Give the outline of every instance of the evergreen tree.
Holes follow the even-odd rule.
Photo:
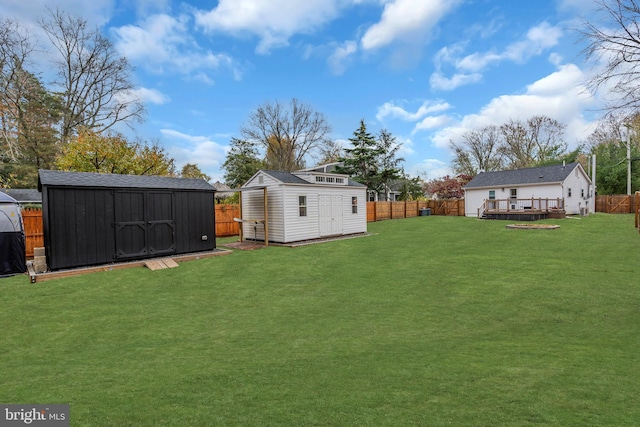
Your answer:
[[[384,151],[374,136],[367,131],[364,120],[361,120],[359,128],[354,132],[354,136],[348,140],[352,143],[352,148],[345,148],[345,157],[340,159],[344,166],[336,168],[336,172],[346,174],[352,177],[356,181],[366,185],[370,191],[378,191],[380,184],[380,177],[379,160],[380,156],[384,154]]]

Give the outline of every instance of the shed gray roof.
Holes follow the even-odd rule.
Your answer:
[[[12,197],[20,203],[42,203],[42,196],[40,192],[36,189],[5,189],[0,190]]]
[[[539,184],[563,182],[576,167],[578,167],[579,163],[570,163],[565,166],[561,165],[546,166],[533,168],[522,169],[501,171],[483,172],[479,174],[466,184],[465,188],[472,188],[495,187],[534,184]]]
[[[276,179],[284,183],[293,184],[309,184],[309,182],[304,180],[301,178],[289,172],[278,171],[270,170],[263,170],[263,172]]]
[[[38,187],[40,191],[43,186],[68,187],[92,187],[125,188],[165,189],[188,190],[200,190],[215,191],[214,187],[203,179],[177,178],[156,176],[136,175],[126,175],[80,172],[71,172],[44,170],[39,170],[39,180]]]
[[[309,185],[309,182],[301,178],[293,173],[280,171],[266,170],[261,171],[280,181],[284,183],[291,184],[300,184]],[[349,186],[360,187],[365,187],[365,185],[357,182],[349,178],[348,183]]]

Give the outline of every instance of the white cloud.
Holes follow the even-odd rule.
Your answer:
[[[353,41],[345,41],[342,45],[338,46],[334,51],[328,58],[328,63],[330,68],[334,74],[339,75],[344,73],[346,67],[345,63],[348,62],[349,58],[357,51],[357,43]]]
[[[82,0],[57,0],[54,2],[51,0],[11,0],[0,2],[0,16],[7,17],[17,20],[29,27],[37,26],[38,19],[45,18],[48,16],[47,7],[53,10],[67,11],[76,17],[81,17],[89,22],[89,27],[96,26],[102,26],[108,22],[113,12],[115,5],[115,0],[94,0],[90,1]]]
[[[224,54],[215,54],[209,51],[204,51],[189,34],[189,19],[185,14],[176,18],[165,14],[159,14],[148,17],[138,25],[128,25],[113,29],[116,39],[116,47],[133,62],[138,63],[157,73],[170,72],[176,72],[186,74],[199,70],[199,79],[204,80],[203,76],[204,70],[214,70],[223,66],[233,68],[234,64],[232,59]]]
[[[194,136],[170,129],[161,129],[160,131],[164,137],[165,145],[170,156],[175,159],[178,170],[187,163],[197,164],[203,172],[212,177],[212,181],[222,180],[219,170],[226,156],[227,147],[221,145],[205,136]]]
[[[505,60],[521,63],[536,55],[540,54],[547,49],[557,45],[558,41],[563,34],[561,29],[557,27],[553,27],[546,22],[543,23],[530,29],[525,39],[508,45],[502,53],[489,52],[483,53],[475,53],[467,56],[457,61],[456,66],[457,69],[469,72],[483,71],[489,64]]]
[[[395,118],[407,121],[416,121],[421,119],[431,113],[445,111],[452,107],[447,103],[442,101],[433,102],[426,99],[415,113],[408,112],[403,108],[397,105],[393,102],[388,102],[379,107],[378,106],[378,111],[376,116],[377,120],[382,121],[387,118]]]
[[[529,29],[525,37],[521,40],[510,44],[501,52],[492,51],[482,52],[477,52],[461,57],[461,53],[466,47],[466,43],[461,43],[448,47],[443,48],[435,55],[434,59],[436,70],[429,79],[432,89],[447,90],[452,90],[467,84],[477,83],[482,80],[482,72],[492,64],[504,61],[510,61],[518,63],[523,63],[532,58],[557,45],[563,34],[561,28],[552,26],[547,21]],[[452,65],[455,71],[452,77],[446,77],[441,70],[448,65]],[[559,64],[559,56],[550,57]]]
[[[433,89],[450,91],[464,85],[476,83],[482,80],[482,74],[478,73],[466,74],[454,74],[451,78],[444,77],[440,72],[434,72],[430,77],[430,85]]]
[[[170,101],[170,98],[156,89],[150,89],[142,87],[131,91],[132,95],[144,102],[148,102],[154,104],[161,105],[166,103]]]
[[[448,175],[453,175],[453,172],[449,165],[445,162],[440,160],[427,158],[418,163],[411,166],[407,172],[412,176],[417,176],[427,181],[433,179],[442,177]]]
[[[426,1],[404,0],[391,0],[385,4],[380,21],[368,28],[361,40],[361,45],[365,50],[376,49],[390,44],[396,41],[413,42],[424,37],[438,22],[444,15],[459,4],[461,0],[434,0]]]
[[[442,148],[448,148],[450,140],[459,139],[461,135],[467,131],[491,124],[500,125],[511,119],[518,120],[525,120],[535,115],[545,115],[567,125],[566,138],[570,145],[582,140],[589,134],[591,128],[588,120],[583,116],[583,112],[593,105],[594,99],[582,85],[585,76],[578,67],[572,64],[562,66],[555,72],[527,86],[526,93],[519,95],[505,95],[494,98],[476,114],[471,114],[464,117],[456,124],[436,132],[432,139],[435,146]]]
[[[208,11],[197,11],[196,16],[196,23],[208,32],[228,32],[236,35],[251,34],[259,37],[260,41],[256,49],[258,53],[265,54],[276,48],[288,45],[289,38],[298,33],[311,33],[333,19],[338,15],[339,7],[347,2],[336,0],[273,0],[269,1],[253,0],[220,0],[216,7]]]
[[[451,117],[447,115],[441,115],[437,116],[433,116],[427,117],[420,121],[414,128],[413,133],[423,130],[429,130],[441,128],[452,121]]]

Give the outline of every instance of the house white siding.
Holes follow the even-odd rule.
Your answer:
[[[477,217],[479,210],[488,199],[493,195],[495,199],[501,200],[510,199],[515,192],[517,199],[564,199],[564,207],[566,214],[571,215],[580,214],[585,212],[590,213],[595,211],[595,200],[590,180],[579,164],[574,164],[565,170],[565,166],[559,165],[554,167],[498,172],[490,172],[494,175],[480,175],[469,183],[471,186],[465,187],[465,215],[471,217]],[[523,183],[513,184],[503,181],[499,185],[500,177],[522,173],[529,175],[529,179]],[[479,177],[493,176],[494,185],[471,185],[477,179],[484,183],[488,182]],[[555,182],[544,182],[532,183],[532,181],[545,179],[545,173],[549,174],[554,173]]]
[[[489,199],[490,191],[494,191],[495,199],[509,199],[511,194],[510,189],[517,189],[517,199],[563,199],[562,183],[556,184],[548,184],[526,185],[511,186],[491,188],[465,189],[465,215],[469,217],[477,217],[478,209],[482,207],[485,200]]]
[[[582,208],[587,208],[589,214],[595,212],[595,199],[592,194],[592,190],[590,181],[582,169],[576,168],[567,178],[563,184],[563,196],[565,200],[565,210],[567,214],[580,214]]]

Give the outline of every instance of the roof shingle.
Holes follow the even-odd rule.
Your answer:
[[[41,190],[43,185],[48,186],[81,187],[135,188],[162,189],[191,190],[202,190],[215,191],[214,187],[202,179],[180,178],[139,175],[126,175],[80,172],[71,172],[44,170],[39,170],[39,176],[38,189]]]
[[[579,163],[569,163],[564,166],[560,165],[546,166],[533,168],[512,170],[500,171],[482,172],[466,184],[465,188],[472,188],[493,187],[515,185],[555,183],[564,181],[575,168],[578,167]]]

